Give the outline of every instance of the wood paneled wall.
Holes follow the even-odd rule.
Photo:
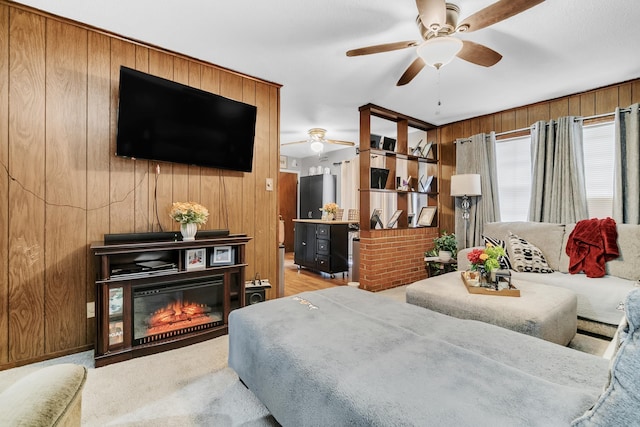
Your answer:
[[[455,230],[454,207],[454,201],[450,194],[450,176],[455,173],[455,146],[454,141],[458,138],[464,138],[482,132],[503,132],[525,128],[540,120],[549,120],[570,115],[583,117],[613,112],[616,107],[627,107],[634,103],[640,102],[640,79],[613,85],[569,96],[525,106],[449,124],[439,128],[438,140],[440,144],[441,164],[440,198],[442,206],[440,230]]]
[[[180,229],[167,215],[173,201],[199,201],[212,213],[206,229],[224,228],[254,237],[247,247],[248,277],[257,273],[277,284],[277,192],[265,191],[265,178],[273,178],[277,190],[279,165],[279,96],[280,86],[81,25],[8,2],[0,1],[0,369],[92,348],[95,334],[94,319],[87,319],[87,304],[94,301],[95,260],[88,248],[91,242],[101,240],[105,233],[139,232]],[[159,176],[155,172],[157,163],[115,157],[119,70],[123,65],[257,106],[257,118],[253,173],[244,173],[161,162]],[[156,184],[158,225],[155,209]]]

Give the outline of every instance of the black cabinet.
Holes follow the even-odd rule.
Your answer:
[[[325,203],[336,202],[336,175],[322,174],[324,175],[313,175],[300,178],[300,219],[320,219],[322,214],[321,209]]]
[[[348,236],[349,230],[347,222],[296,220],[294,232],[294,263],[300,267],[304,267],[331,274],[348,271]]]

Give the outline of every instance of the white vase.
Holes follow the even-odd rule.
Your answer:
[[[452,252],[450,251],[439,251],[438,256],[440,259],[441,260],[447,262],[452,258]]]
[[[180,229],[181,233],[183,237],[182,241],[194,241],[197,230],[197,224],[195,223],[184,223],[186,224],[181,224]]]

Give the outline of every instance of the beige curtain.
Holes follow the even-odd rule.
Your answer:
[[[529,212],[529,221],[557,223],[573,223],[588,218],[584,165],[582,130],[582,124],[573,117],[560,117],[557,122],[552,120],[548,123],[541,121],[534,124],[531,131],[532,185]]]
[[[467,225],[462,217],[461,198],[456,198],[455,205],[455,231],[459,249],[475,246],[483,246],[482,230],[485,223],[490,222],[500,221],[500,210],[498,196],[496,158],[496,143],[495,132],[488,134],[481,133],[466,139],[456,140],[456,174],[479,174],[481,178],[481,189],[482,195],[470,198],[471,203],[469,221]]]
[[[615,153],[614,176],[613,218],[617,223],[640,224],[640,129],[639,104],[634,104],[630,108],[622,110],[618,107],[615,112]]]

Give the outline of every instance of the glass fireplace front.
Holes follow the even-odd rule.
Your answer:
[[[223,276],[215,276],[204,279],[175,282],[159,285],[133,287],[133,345],[141,345],[215,327],[222,324],[224,311],[223,302],[224,291]]]

